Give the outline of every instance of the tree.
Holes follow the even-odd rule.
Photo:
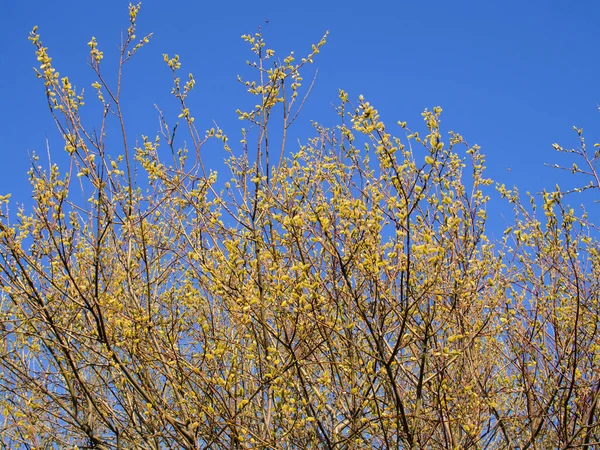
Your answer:
[[[318,54],[325,37],[298,63],[291,54],[276,64],[260,33],[244,36],[255,57],[256,80],[242,81],[259,104],[254,110],[237,112],[251,130],[242,134],[241,151],[230,147],[224,130],[199,131],[186,101],[195,84],[193,76],[181,81],[179,57],[164,57],[174,76],[173,93],[180,105],[179,126],[170,126],[160,111],[161,133],[133,146],[127,134],[120,93],[122,68],[151,37],[134,42],[139,6],[131,6],[128,32],[122,48],[116,87],[107,82],[97,41],[90,40],[90,59],[103,116],[96,128],[85,126],[79,112],[84,102],[67,77],[59,77],[35,27],[30,37],[40,62],[38,75],[45,85],[49,105],[73,167],[67,175],[55,164],[45,170],[35,159],[29,175],[33,191],[33,208],[20,209],[15,219],[3,213],[0,223],[1,353],[2,445],[6,448],[186,448],[316,448],[339,449],[386,448],[594,448],[599,443],[600,341],[598,334],[600,262],[594,224],[568,206],[565,193],[557,189],[523,205],[516,189],[496,188],[514,206],[515,220],[499,242],[491,242],[484,232],[491,180],[484,177],[484,158],[477,145],[469,146],[459,133],[441,133],[439,106],[423,113],[426,132],[412,131],[399,122],[402,137],[395,137],[371,104],[361,97],[355,106],[341,90],[336,128],[315,125],[316,135],[297,148],[287,146],[286,136],[303,103],[301,70]],[[232,179],[224,183],[204,167],[199,151],[211,139],[223,142]],[[599,155],[588,151],[583,140],[576,153],[587,165],[582,171],[593,181],[585,188],[598,188],[596,165]],[[115,119],[121,131],[119,151],[108,141],[105,123]]]

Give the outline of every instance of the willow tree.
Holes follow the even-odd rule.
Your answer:
[[[132,6],[114,86],[107,82],[101,49],[93,37],[89,43],[95,90],[103,115],[91,128],[82,121],[83,94],[56,71],[35,27],[31,34],[49,105],[70,160],[69,171],[55,165],[45,168],[35,158],[29,173],[34,201],[11,216],[3,212],[0,223],[1,350],[0,357],[1,444],[6,448],[190,449],[295,448],[359,449],[368,448],[592,448],[599,444],[598,401],[600,386],[598,322],[600,265],[593,224],[569,208],[561,191],[549,192],[525,206],[516,191],[498,185],[497,190],[515,206],[515,222],[500,241],[491,243],[485,232],[487,202],[492,192],[479,147],[468,145],[460,134],[440,130],[440,107],[424,112],[422,131],[411,131],[403,121],[386,127],[375,108],[361,96],[355,104],[340,90],[336,127],[315,126],[315,134],[298,146],[285,141],[307,93],[301,74],[325,42],[324,37],[304,59],[277,58],[260,33],[242,36],[252,51],[256,79],[241,80],[256,100],[256,108],[237,112],[246,125],[240,144],[231,145],[222,129],[199,130],[187,100],[195,85],[192,74],[182,80],[179,56],[163,58],[173,74],[173,94],[180,107],[179,118],[161,117],[157,136],[128,136],[120,89],[123,67],[151,38],[135,39],[138,6]],[[210,140],[221,142],[231,175],[222,180],[202,163],[201,153]],[[595,181],[597,156],[589,153],[583,141],[577,156],[588,162],[584,172]],[[107,121],[119,123],[119,138],[108,136]]]

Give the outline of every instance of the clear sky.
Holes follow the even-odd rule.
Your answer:
[[[145,0],[138,18],[138,37],[153,31],[153,41],[143,49],[125,74],[126,105],[133,117],[130,133],[156,135],[158,124],[153,104],[174,105],[169,96],[171,85],[170,72],[162,60],[162,53],[180,54],[184,73],[193,72],[198,84],[191,101],[200,130],[210,128],[215,120],[236,143],[240,125],[234,110],[253,101],[236,81],[236,75],[246,71],[245,62],[251,56],[240,36],[261,26],[268,43],[281,56],[294,49],[301,56],[329,30],[328,42],[315,62],[318,69],[316,85],[297,126],[310,137],[309,120],[317,120],[332,127],[338,122],[330,103],[337,101],[338,87],[347,91],[352,99],[362,94],[379,109],[385,123],[407,120],[412,129],[420,129],[422,109],[443,106],[443,129],[459,131],[471,144],[478,143],[488,157],[488,176],[507,185],[517,184],[523,191],[570,184],[564,174],[544,167],[543,162],[565,161],[550,146],[555,141],[566,147],[578,145],[572,126],[584,127],[588,142],[600,142],[598,27],[600,20],[600,2],[593,0],[450,1],[446,0],[414,1],[243,1]],[[30,197],[26,174],[31,150],[45,156],[46,136],[56,161],[63,152],[46,104],[42,83],[35,78],[32,68],[38,64],[27,36],[33,25],[39,25],[39,32],[60,75],[68,75],[78,88],[86,86],[88,103],[93,101],[93,74],[87,64],[89,39],[94,34],[106,56],[105,67],[115,63],[120,31],[128,26],[127,1],[44,0],[16,1],[4,0],[0,12],[0,194],[12,192],[15,200],[26,203]],[[206,162],[219,168],[224,155],[217,153]]]

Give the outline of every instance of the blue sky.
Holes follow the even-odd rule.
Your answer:
[[[245,61],[251,57],[240,36],[262,27],[267,43],[281,56],[292,50],[302,56],[329,29],[330,37],[314,65],[319,70],[315,87],[297,126],[297,133],[306,138],[311,136],[310,119],[333,127],[337,122],[331,104],[336,102],[339,87],[355,98],[361,93],[378,108],[387,124],[406,119],[411,127],[420,130],[422,109],[443,106],[443,129],[459,131],[471,144],[478,143],[487,157],[488,175],[498,181],[532,191],[572,184],[572,179],[542,164],[566,160],[551,149],[554,141],[566,147],[578,145],[572,126],[583,127],[588,143],[600,141],[598,33],[600,3],[592,0],[504,1],[489,2],[461,1],[293,1],[221,2],[146,0],[138,19],[138,37],[153,31],[153,41],[139,53],[125,73],[126,107],[134,119],[129,122],[130,134],[155,136],[158,126],[154,104],[167,108],[175,105],[170,98],[171,78],[161,54],[180,54],[184,73],[193,72],[198,84],[191,100],[199,129],[208,129],[216,121],[236,143],[241,129],[234,110],[254,103],[235,78],[246,71]],[[15,200],[26,203],[30,197],[26,174],[30,151],[46,154],[46,137],[55,161],[65,157],[46,104],[42,85],[31,69],[37,62],[27,34],[35,24],[58,70],[88,92],[87,102],[93,102],[92,73],[87,64],[89,39],[94,34],[106,56],[104,66],[115,64],[120,31],[128,27],[127,1],[32,0],[4,2],[0,22],[0,132],[0,194],[12,192]],[[220,167],[225,155],[217,152],[206,160],[208,166]]]

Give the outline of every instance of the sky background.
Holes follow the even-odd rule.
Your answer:
[[[199,129],[209,129],[216,120],[234,143],[238,141],[240,125],[234,110],[255,104],[235,77],[247,73],[246,60],[252,57],[240,36],[261,26],[269,47],[276,49],[276,56],[284,57],[292,49],[301,57],[328,29],[331,35],[315,62],[318,73],[316,85],[296,126],[296,135],[311,137],[310,120],[334,127],[338,121],[331,104],[337,102],[338,88],[345,89],[353,100],[362,94],[380,111],[383,121],[391,125],[402,119],[413,129],[423,130],[421,111],[439,105],[443,107],[442,129],[460,132],[470,144],[478,143],[487,157],[488,176],[499,182],[519,186],[522,192],[573,184],[572,178],[543,164],[569,161],[551,149],[555,141],[568,148],[578,144],[572,125],[582,126],[589,144],[600,141],[598,30],[600,19],[600,2],[591,0],[465,1],[287,1],[221,2],[145,0],[138,18],[138,37],[153,32],[151,43],[140,52],[125,71],[124,98],[130,136],[155,135],[159,127],[154,104],[166,109],[177,107],[170,95],[171,74],[162,60],[163,53],[180,54],[183,75],[192,71],[198,83],[190,101]],[[47,138],[54,162],[65,161],[63,146],[48,110],[42,84],[31,70],[37,63],[34,50],[26,36],[35,24],[57,70],[80,88],[86,87],[88,104],[94,102],[93,73],[87,64],[90,36],[95,36],[105,54],[104,68],[116,67],[120,32],[128,27],[127,1],[48,0],[3,1],[0,13],[0,194],[11,192],[15,201],[27,203],[31,198],[26,174],[31,151],[45,156]],[[206,157],[206,165],[222,170],[223,153],[216,151]],[[292,141],[290,151],[297,149]]]

